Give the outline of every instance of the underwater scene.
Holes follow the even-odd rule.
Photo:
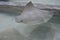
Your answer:
[[[0,40],[60,40],[60,1],[58,0],[11,0],[4,2],[6,1],[2,0],[0,3]]]

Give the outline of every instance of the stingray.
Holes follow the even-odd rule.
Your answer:
[[[17,23],[20,23],[21,22],[25,24],[33,25],[37,24],[46,23],[50,18],[51,20],[51,18],[53,15],[54,14],[50,12],[45,10],[41,10],[35,7],[31,1],[28,3],[27,4],[24,9],[22,13],[18,16],[17,15],[15,19]]]

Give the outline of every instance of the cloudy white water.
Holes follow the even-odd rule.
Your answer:
[[[26,30],[27,32],[29,32],[29,30],[31,30],[31,29],[28,29],[28,31],[27,31],[27,28],[26,27],[28,26],[22,23],[17,23],[15,22],[15,16],[14,16],[15,14],[13,15],[8,13],[2,13],[0,12],[0,33],[1,31],[4,31],[5,28],[7,28],[7,27],[13,27],[15,28],[22,33],[21,34],[23,34],[26,35],[26,32],[24,30]],[[45,29],[45,30],[39,32],[39,31],[35,31],[32,33],[33,36],[32,37],[33,40],[37,40],[38,39],[38,40],[41,39],[41,40],[49,40],[50,36],[49,37],[48,36],[46,37],[46,33],[47,33],[47,35],[49,35],[49,32],[47,33],[46,29],[48,30],[47,28],[42,28],[42,29]],[[60,3],[59,1],[60,1],[60,0],[38,0],[36,1],[36,0],[32,0],[34,2],[44,3],[45,4],[46,3],[46,4],[57,4],[60,5],[59,3]],[[60,29],[59,27],[60,27],[60,23],[59,23],[60,22],[60,18],[59,17],[54,17],[54,18],[52,18],[53,20],[51,20],[52,21],[52,23],[55,23],[53,26],[54,27],[56,28],[57,27],[57,29]],[[58,32],[55,34],[54,40],[60,40],[60,32]],[[25,0],[10,0],[10,1],[25,1]],[[27,2],[28,0],[26,0]],[[28,27],[31,28],[31,27]],[[39,30],[39,28],[38,29]],[[55,21],[54,21],[55,20]],[[23,27],[24,27],[24,28]],[[37,30],[37,29],[36,29]],[[41,30],[41,29],[40,29]],[[45,32],[44,32],[45,31]],[[29,34],[29,33],[28,34]],[[44,33],[45,33],[45,34]],[[42,38],[42,39],[41,39]]]

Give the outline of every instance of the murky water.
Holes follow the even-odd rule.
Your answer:
[[[15,14],[12,15],[12,14],[9,13],[2,13],[0,12],[0,33],[1,31],[4,31],[5,28],[7,28],[7,27],[13,27],[16,28],[19,31],[21,32],[21,35],[23,33],[23,34],[26,35],[24,34],[24,30],[26,30],[27,31],[27,29],[23,29],[28,26],[22,23],[17,23],[15,22]],[[32,0],[33,2],[37,2],[38,3],[39,2],[39,3],[53,4],[56,5],[57,4],[60,5],[60,3],[59,0],[37,0],[37,1],[36,0]],[[60,27],[60,17],[53,17],[51,21],[52,23],[54,23],[55,27],[57,27],[57,29],[60,29],[59,27]],[[33,36],[32,37],[33,40],[37,40],[36,38],[39,38],[41,36],[42,33],[42,36],[43,36],[44,32],[41,33],[41,32],[38,32],[38,31],[33,32],[33,34],[32,34]],[[59,36],[60,35],[60,32],[58,32],[55,34],[55,39],[54,40],[60,40],[60,36]],[[25,0],[10,0],[10,1],[25,1]],[[44,37],[46,37],[46,35],[44,35]],[[44,39],[41,39],[41,40],[44,40]],[[26,0],[27,2],[28,0]],[[45,32],[46,34],[47,32]],[[43,38],[43,37],[41,37],[41,38]],[[46,40],[48,40],[47,38]],[[31,29],[28,29],[31,30]],[[46,31],[46,30],[43,30]],[[49,33],[48,34],[49,35]],[[24,27],[24,28],[23,27]],[[43,28],[44,29],[44,28]],[[41,30],[41,29],[40,30]],[[25,32],[26,33],[26,32]],[[34,39],[35,38],[35,39]],[[39,40],[39,39],[38,39]]]
[[[17,23],[15,22],[15,14],[12,15],[12,14],[9,14],[9,13],[0,13],[0,32],[4,31],[4,29],[6,29],[7,27],[13,27],[13,28],[16,28],[21,34],[27,35],[26,32],[28,33],[29,32],[29,30],[31,30],[31,29],[28,29],[27,25],[23,24],[23,23]],[[41,40],[51,40],[51,36],[50,33],[48,32],[49,29],[48,28],[45,28],[45,25],[41,28],[40,27],[33,32],[32,32],[32,36],[30,38],[33,38],[31,40],[37,40],[37,39],[40,40],[41,39]],[[60,22],[59,18],[60,19],[60,17],[53,17],[51,21],[52,23],[54,23],[53,27],[56,27],[57,29],[60,29],[59,27],[60,27],[60,23],[59,22]],[[54,38],[55,38],[55,40],[59,40],[60,39],[60,36],[59,35],[60,35],[60,32],[55,33],[55,37]],[[39,30],[41,30],[40,32]],[[55,20],[53,21],[53,20]],[[26,30],[24,31],[24,30]],[[25,32],[25,31],[27,31]],[[54,25],[55,25],[55,26]],[[32,26],[33,27],[33,26]],[[26,27],[27,27],[27,28]],[[31,28],[31,27],[30,28]],[[47,36],[46,35],[47,35]]]
[[[27,26],[22,23],[16,23],[15,20],[15,15],[14,17],[15,13],[14,15],[10,15],[9,13],[0,13],[0,32],[2,28],[11,27],[16,27],[21,26],[19,27],[24,27]]]

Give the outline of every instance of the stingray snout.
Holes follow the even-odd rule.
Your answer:
[[[18,23],[23,22],[23,18],[21,16],[17,16],[16,18],[15,16],[15,21]]]

